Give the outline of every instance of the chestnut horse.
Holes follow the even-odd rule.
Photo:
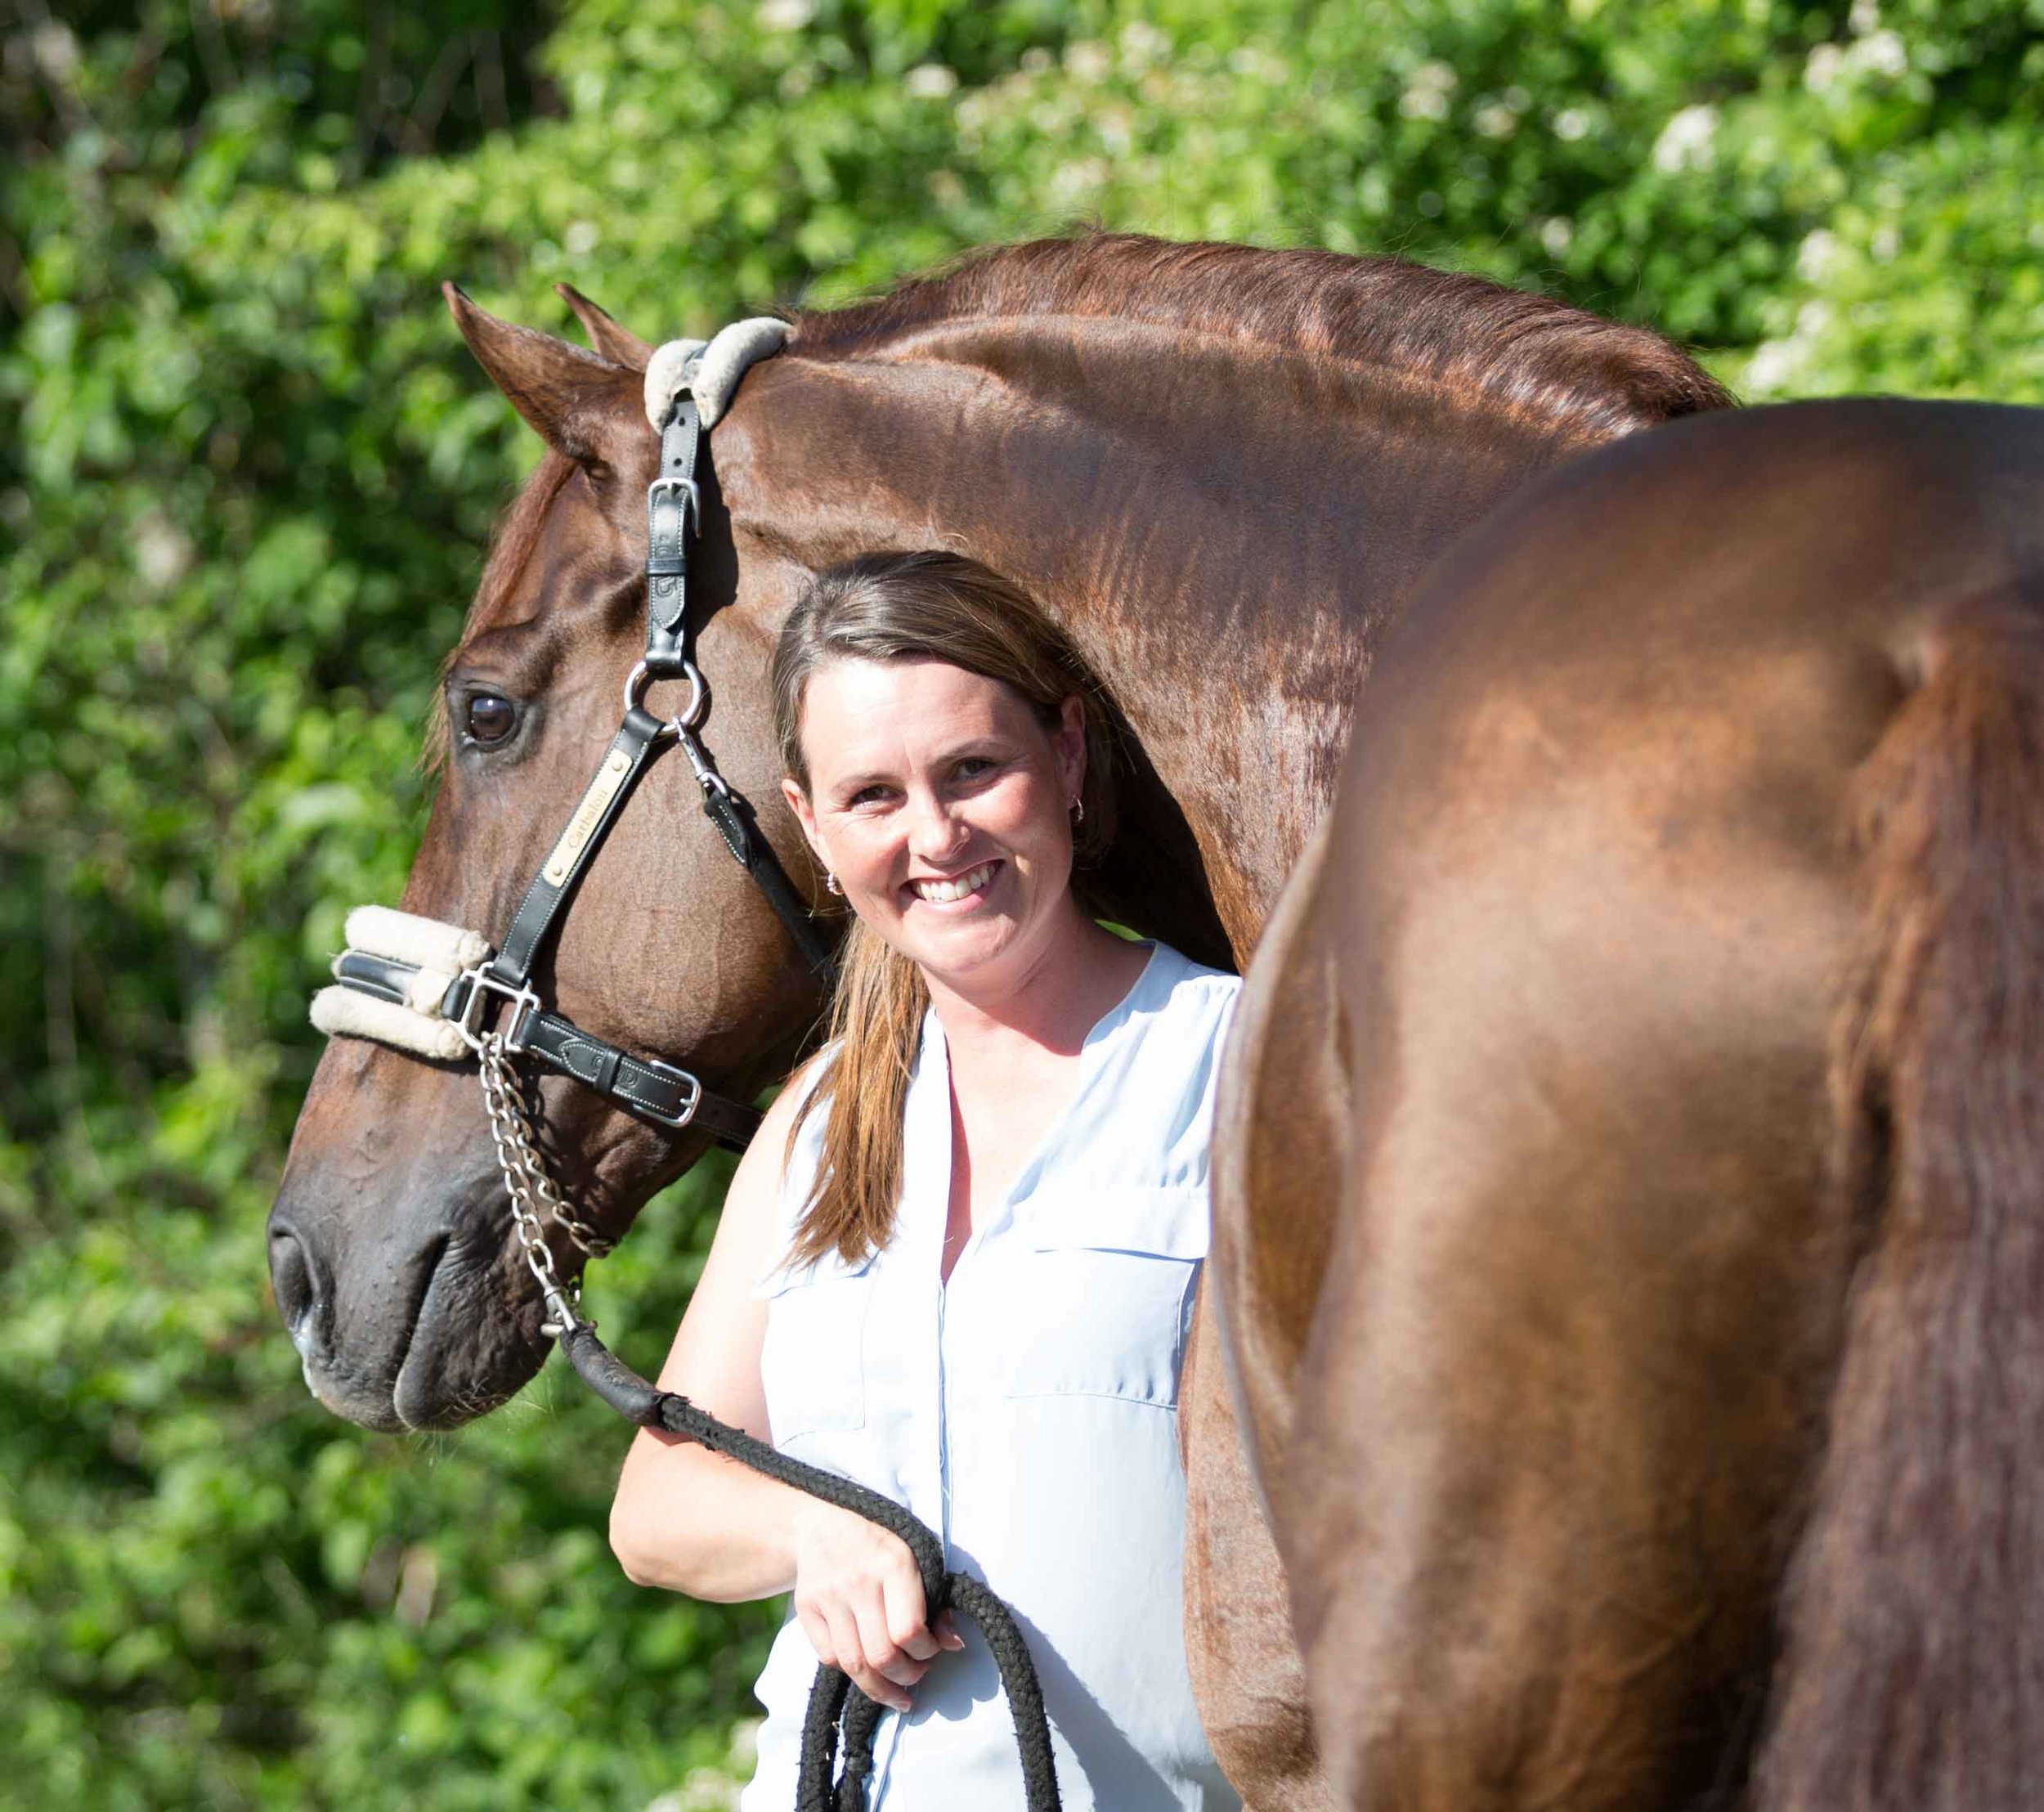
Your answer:
[[[1288,889],[1250,971],[1217,1134],[1215,1267],[1249,1431],[1288,1574],[1329,1779],[1343,1804],[1409,1812],[1639,1812],[1733,1804],[1772,1812],[2018,1812],[2044,1804],[2044,410],[1863,401],[1720,415],[1611,447],[1522,493],[1441,567],[1378,653],[1330,817]]]
[[[816,880],[779,804],[764,671],[775,630],[809,574],[865,549],[947,546],[1019,583],[1072,635],[1124,721],[1131,755],[1123,834],[1095,887],[1129,922],[1211,962],[1246,961],[1271,904],[1327,804],[1376,637],[1437,556],[1532,477],[1620,435],[1725,401],[1701,370],[1658,337],[1480,281],[1390,262],[1099,236],[1006,248],[860,307],[798,316],[786,351],[751,370],[715,433],[694,573],[699,659],[716,693],[706,738],[794,872]],[[598,354],[492,319],[450,291],[455,319],[477,359],[549,449],[501,527],[446,676],[444,775],[402,904],[498,936],[612,732],[619,689],[639,649],[646,490],[657,454],[639,399],[646,347],[575,297]],[[338,1413],[381,1428],[451,1426],[502,1402],[546,1353],[473,1075],[348,1040],[326,1052],[307,1099],[271,1226],[273,1282],[313,1390]],[[615,1043],[684,1061],[722,1092],[743,1094],[785,1073],[817,1014],[812,984],[778,925],[701,820],[689,774],[674,760],[654,769],[586,879],[540,984],[564,1014]],[[1181,1395],[1189,1485],[1188,1636],[1203,1715],[1222,1765],[1257,1807],[1323,1806],[1284,1581],[1245,1466],[1209,1316],[1199,1316]],[[654,1128],[554,1081],[542,1088],[548,1139],[583,1218],[613,1236],[706,1142]]]

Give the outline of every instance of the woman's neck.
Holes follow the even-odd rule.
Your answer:
[[[991,1054],[1020,1043],[1067,1056],[1077,1054],[1093,1027],[1127,993],[1147,960],[1148,950],[1105,931],[1084,915],[1074,900],[1068,899],[1053,934],[1013,970],[986,977],[949,979],[924,971],[931,1000],[953,1055]]]

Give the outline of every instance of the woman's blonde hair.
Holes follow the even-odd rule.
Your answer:
[[[938,660],[1000,682],[1024,698],[1047,729],[1058,725],[1064,701],[1076,695],[1083,703],[1087,756],[1081,819],[1074,832],[1075,864],[1096,856],[1112,838],[1114,819],[1114,747],[1109,720],[1082,661],[1063,635],[1011,582],[979,564],[945,552],[869,554],[816,576],[783,625],[770,668],[777,735],[785,770],[808,794],[811,779],[799,737],[805,690],[816,671],[833,661]],[[789,1155],[809,1113],[826,1114],[821,1152],[788,1260],[805,1263],[835,1250],[850,1263],[884,1246],[891,1235],[903,1173],[903,1107],[929,995],[920,970],[856,918],[848,931],[830,1014],[831,1036],[787,1146]]]

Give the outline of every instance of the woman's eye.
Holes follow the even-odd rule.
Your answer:
[[[498,746],[509,738],[517,724],[517,709],[510,701],[499,694],[477,693],[468,696],[464,708],[464,729],[470,742],[482,748]]]

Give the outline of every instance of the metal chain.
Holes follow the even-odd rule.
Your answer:
[[[572,1308],[580,1304],[580,1283],[568,1284],[560,1278],[545,1231],[548,1218],[589,1257],[603,1257],[614,1245],[573,1214],[546,1168],[523,1102],[520,1079],[504,1048],[501,1034],[492,1031],[477,1041],[479,1074],[493,1141],[510,1200],[515,1231],[523,1257],[545,1296],[563,1298]]]

